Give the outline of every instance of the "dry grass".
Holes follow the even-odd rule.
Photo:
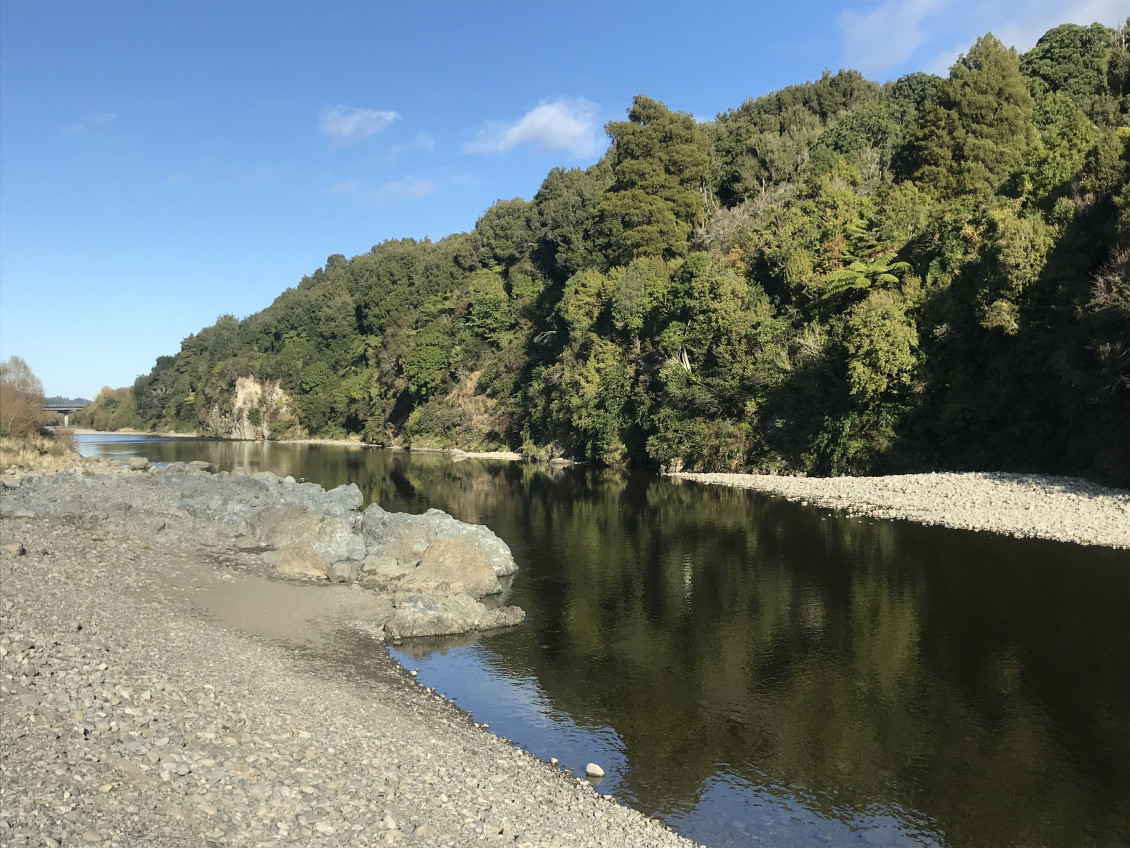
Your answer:
[[[81,458],[70,432],[66,430],[61,430],[49,435],[41,434],[24,438],[12,437],[0,437],[0,471],[6,472],[16,470],[41,471],[62,470],[72,468],[80,464]]]

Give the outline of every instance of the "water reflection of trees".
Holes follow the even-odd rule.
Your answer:
[[[526,662],[558,706],[578,720],[611,724],[626,742],[631,769],[622,786],[649,809],[662,810],[694,796],[721,762],[755,785],[771,778],[812,793],[826,811],[893,803],[933,817],[952,844],[1103,844],[1130,831],[1127,820],[1126,715],[1127,670],[1125,620],[1128,599],[1125,555],[838,517],[759,496],[627,477],[599,480],[589,472],[576,481],[549,483],[534,478],[515,509],[515,527],[538,533],[539,562],[524,599],[533,627],[491,640],[510,666]],[[1095,834],[1080,836],[1081,821]]]
[[[751,493],[589,469],[540,466],[314,445],[221,444],[214,462],[315,479],[327,486],[356,481],[369,501],[418,512],[435,505],[465,520],[486,523],[510,543],[524,566],[518,585],[531,624],[488,640],[507,665],[534,676],[554,703],[577,722],[612,725],[625,742],[630,766],[621,787],[647,809],[663,811],[694,798],[721,763],[753,785],[785,785],[802,790],[823,813],[893,804],[920,811],[935,821],[951,845],[1113,844],[1130,835],[1130,727],[1127,613],[1130,609],[1130,555],[848,518]]]

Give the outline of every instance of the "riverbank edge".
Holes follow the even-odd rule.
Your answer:
[[[870,477],[810,477],[741,473],[703,472],[661,472],[661,476],[719,486],[755,490],[795,502],[883,520],[902,520],[933,526],[1120,549],[1130,549],[1130,490],[1116,489],[1076,477],[1005,472],[940,472]],[[473,458],[544,463],[557,466],[582,464],[567,460],[539,460],[513,452],[468,452],[463,450],[395,447],[387,449],[448,455],[455,461]],[[311,440],[296,443],[382,448],[355,440]]]
[[[1120,549],[1130,548],[1130,491],[1105,487],[1081,478],[997,472],[942,472],[874,477],[845,477],[815,478],[733,473],[667,472],[666,477],[712,485],[754,490],[803,504],[884,520],[902,520],[933,526]]]
[[[258,442],[284,444],[322,445],[353,448],[373,448],[424,454],[435,454],[448,455],[456,459],[481,459],[563,465],[583,464],[575,460],[560,458],[545,459],[513,451],[481,451],[456,448],[440,448],[388,445],[363,441],[359,439],[303,438],[274,440],[252,439],[237,439],[225,437],[203,436],[196,432],[165,432],[124,429],[116,431],[101,431],[84,428],[67,428],[72,435],[91,436],[113,436],[118,435],[160,438],[209,439],[231,442]]]
[[[5,810],[0,832],[22,845],[21,822],[40,828],[56,797],[71,797],[66,833],[55,833],[56,844],[77,841],[114,845],[146,833],[152,845],[190,844],[184,840],[231,839],[231,844],[355,845],[358,832],[375,842],[435,846],[464,845],[491,832],[527,847],[694,845],[657,820],[625,806],[474,722],[464,710],[422,686],[374,641],[365,642],[374,653],[359,677],[341,648],[340,629],[311,643],[314,630],[277,638],[215,617],[198,593],[207,581],[231,584],[230,555],[220,530],[200,536],[199,550],[171,528],[183,520],[174,514],[158,536],[131,525],[101,527],[65,519],[5,517],[0,525],[2,566],[0,626],[6,762],[2,777]],[[225,763],[238,765],[239,798],[204,788]],[[280,820],[278,811],[264,812],[266,792],[282,806],[295,784],[310,802]],[[350,795],[367,794],[368,807],[338,804],[343,773],[355,774]],[[264,751],[302,775],[299,784],[280,766],[275,774],[237,764],[264,762]],[[159,714],[147,709],[149,692],[170,692]],[[237,721],[242,732],[220,746],[216,739]],[[115,462],[98,461],[99,470],[134,475]],[[352,752],[365,750],[365,777],[357,774]],[[175,835],[158,807],[175,810]],[[434,758],[439,749],[451,752],[442,769]],[[151,817],[144,799],[162,796]],[[211,723],[192,730],[206,707]],[[181,587],[167,575],[192,574]],[[110,795],[136,803],[102,804]],[[170,841],[153,838],[163,827]]]

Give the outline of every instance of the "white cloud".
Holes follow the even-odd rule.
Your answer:
[[[321,132],[326,135],[334,146],[346,146],[364,138],[381,132],[401,117],[397,112],[335,106],[323,110],[319,124]]]
[[[373,192],[371,200],[378,205],[386,205],[397,202],[418,200],[447,188],[468,185],[475,180],[468,174],[456,174],[447,176],[419,178],[415,177],[408,177],[384,184]]]
[[[419,132],[409,141],[396,144],[391,147],[389,151],[391,156],[398,156],[405,153],[414,151],[431,152],[435,149],[435,139],[427,133]]]
[[[944,75],[961,54],[969,49],[979,37],[991,32],[1005,44],[1023,52],[1029,50],[1048,29],[1063,23],[1089,24],[1097,21],[1110,26],[1120,26],[1126,18],[1125,0],[996,0],[988,4],[982,0],[886,0],[867,12],[846,8],[837,19],[843,39],[843,65],[871,73],[903,66],[913,58],[914,68]]]
[[[1028,0],[1028,2],[1014,3],[1016,12],[992,27],[992,31],[1004,44],[1015,47],[1022,52],[1031,49],[1045,32],[1058,25],[1068,23],[1087,25],[1097,22],[1112,26],[1120,26],[1130,13],[1124,0],[1049,0]]]
[[[116,113],[110,112],[102,112],[94,115],[84,120],[68,126],[63,129],[63,132],[69,135],[84,135],[95,134],[102,130],[115,121],[117,117]]]
[[[365,204],[376,206],[385,206],[397,203],[416,201],[449,187],[467,185],[474,180],[468,175],[461,174],[448,176],[426,177],[409,176],[371,188],[357,179],[348,179],[337,182],[329,186],[328,192],[335,195],[352,197]]]
[[[490,122],[469,142],[462,147],[466,153],[504,153],[519,145],[528,145],[541,150],[561,150],[578,157],[594,156],[603,148],[595,104],[582,98],[562,98],[554,101],[544,101],[517,121],[511,122]]]
[[[868,14],[845,8],[838,17],[838,25],[844,37],[844,65],[866,72],[885,69],[904,62],[926,41],[927,37],[922,26],[924,19],[949,5],[950,0],[887,0]]]

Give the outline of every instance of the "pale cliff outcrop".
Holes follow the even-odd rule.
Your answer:
[[[237,378],[228,409],[228,404],[212,406],[201,428],[202,432],[219,437],[250,440],[269,439],[277,435],[280,430],[285,430],[292,435],[297,420],[291,400],[278,381],[266,381],[248,376]]]

